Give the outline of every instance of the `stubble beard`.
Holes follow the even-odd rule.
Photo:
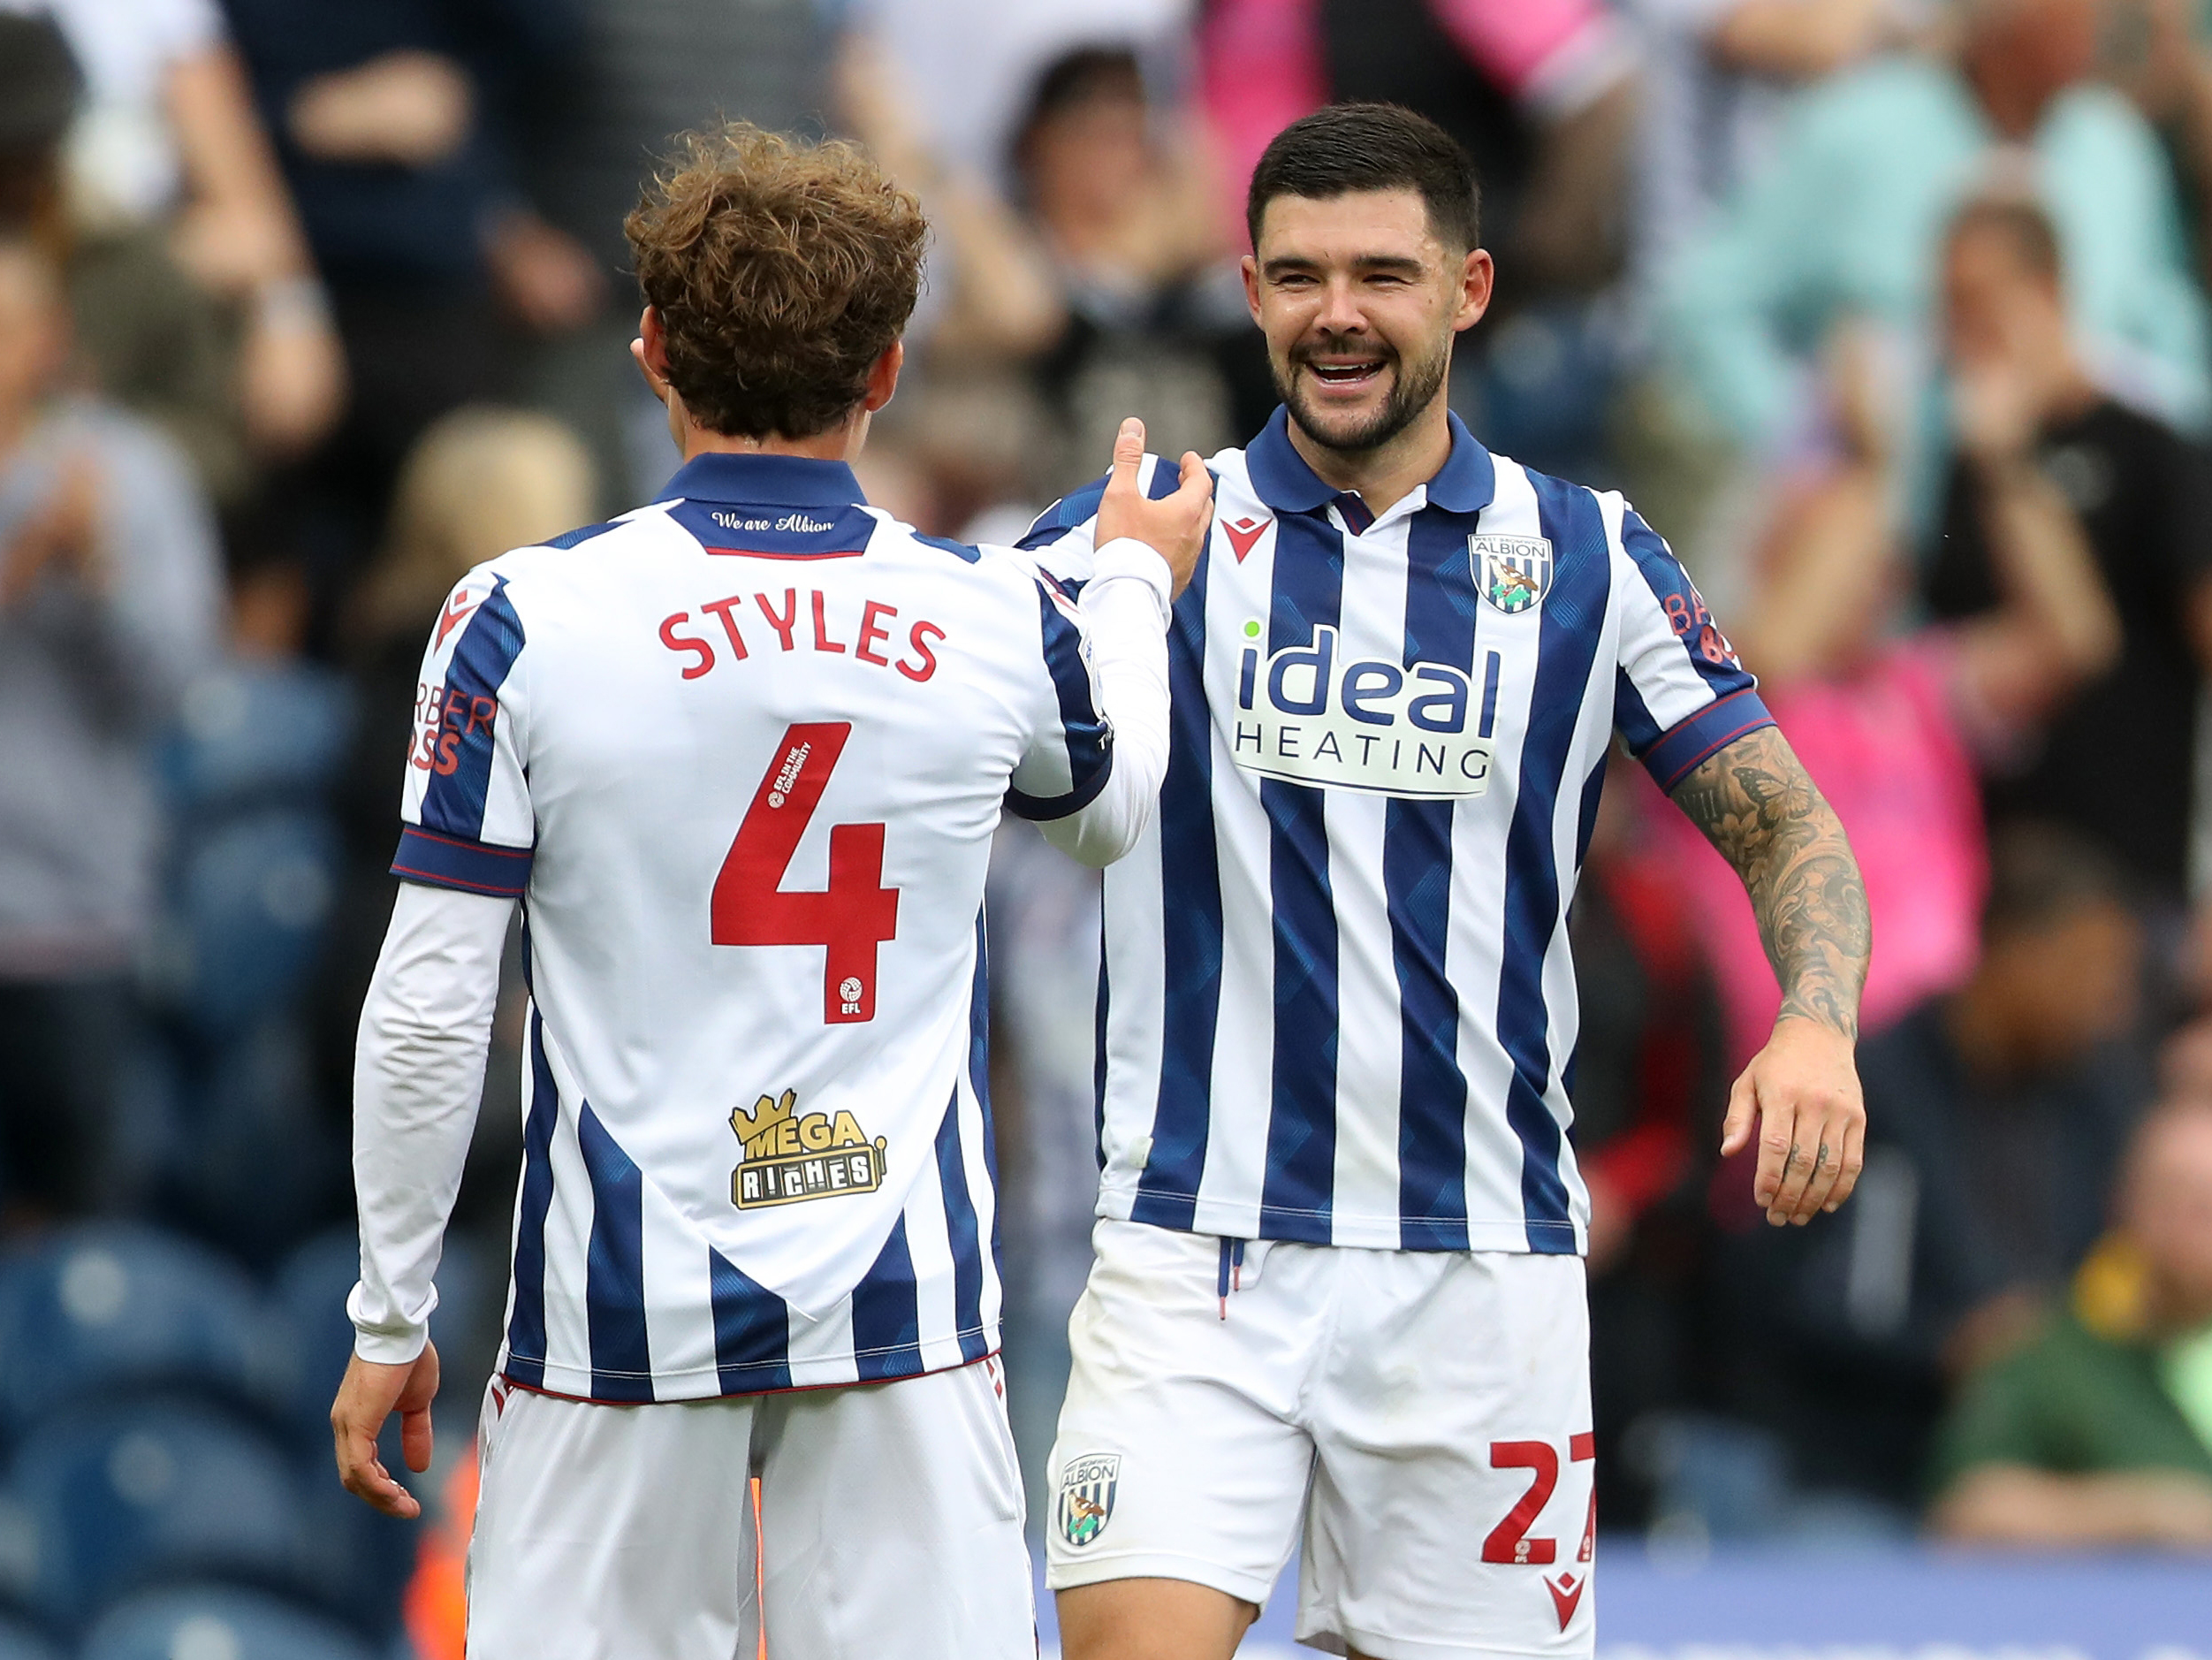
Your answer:
[[[1392,387],[1381,407],[1353,428],[1329,430],[1303,398],[1298,371],[1308,354],[1333,350],[1333,343],[1326,340],[1312,347],[1295,350],[1286,366],[1270,365],[1275,389],[1290,418],[1308,438],[1324,449],[1348,456],[1380,449],[1408,428],[1433,401],[1444,384],[1450,363],[1450,342],[1412,364],[1393,351],[1386,360],[1392,371]]]

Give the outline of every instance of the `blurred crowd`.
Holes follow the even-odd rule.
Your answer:
[[[1861,1056],[1871,1129],[1859,1195],[1806,1230],[1769,1230],[1714,1143],[1729,1088],[1778,1002],[1735,877],[1630,765],[1615,769],[1570,925],[1582,981],[1576,1138],[1589,1185],[1601,1516],[1684,1550],[1720,1539],[1911,1536],[2212,1548],[2212,743],[2202,720],[2212,620],[2212,7],[2186,0],[0,0],[0,1599],[42,1640],[122,1660],[178,1621],[332,1618],[329,1651],[450,1635],[455,1527],[316,1552],[237,1543],[215,1603],[113,1598],[186,1563],[161,1507],[232,1435],[299,1507],[270,1535],[325,1534],[315,1412],[343,1364],[351,1040],[383,928],[420,654],[452,582],[476,561],[650,499],[678,459],[627,351],[637,321],[620,221],[671,134],[723,115],[860,141],[923,199],[936,232],[907,377],[859,468],[870,499],[928,533],[998,542],[1099,468],[1120,417],[1141,414],[1158,451],[1217,450],[1257,432],[1274,400],[1239,282],[1244,178],[1279,126],[1332,98],[1389,99],[1437,118],[1478,158],[1499,298],[1454,363],[1452,400],[1481,440],[1537,468],[1626,493],[1683,556],[1856,843],[1877,936]],[[994,1062],[1016,1435],[1035,1464],[1049,1441],[1091,1220],[1095,881],[1010,826],[993,874]],[[502,1255],[516,1169],[515,984],[505,998],[445,1303],[453,1443],[491,1356]],[[239,1324],[236,1352],[118,1336],[152,1299]],[[145,1514],[136,1557],[56,1473],[74,1457]],[[82,1369],[67,1385],[16,1388],[29,1350],[56,1344]]]

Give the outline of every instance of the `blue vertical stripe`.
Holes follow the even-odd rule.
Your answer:
[[[482,835],[493,754],[498,695],[525,643],[522,626],[508,598],[505,578],[499,577],[490,593],[467,621],[445,676],[446,715],[439,740],[442,747],[445,734],[460,733],[452,772],[431,771],[421,808],[423,826],[475,839]]]
[[[521,1180],[513,1256],[513,1294],[507,1338],[506,1375],[518,1384],[543,1388],[546,1354],[545,1297],[545,1227],[554,1188],[550,1147],[558,1115],[557,1089],[544,1049],[542,1017],[533,1007],[529,1022],[532,1084],[530,1107],[525,1123],[523,1167]],[[526,925],[524,957],[528,977],[528,936]]]
[[[989,1077],[989,1033],[991,1004],[985,908],[979,908],[976,926],[977,964],[971,984],[970,1006],[969,1078],[979,1109],[986,1175],[994,1195],[998,1191],[999,1173]],[[994,1206],[990,1244],[992,1263],[1003,1277],[999,1210]]]
[[[901,1215],[878,1256],[851,1294],[851,1321],[859,1382],[869,1382],[908,1375],[922,1371],[916,1278],[907,1238],[906,1219]]]
[[[1107,1056],[1110,1009],[1110,984],[1104,920],[1101,917],[1099,962],[1094,1017],[1094,1093],[1095,1146],[1099,1168],[1103,1172],[1106,1163],[1104,1138],[1107,1084]]]
[[[983,1326],[981,1306],[984,1266],[978,1220],[968,1188],[961,1137],[956,1085],[934,1143],[949,1244],[954,1261],[954,1315],[964,1360],[982,1359],[990,1347]]]
[[[1202,554],[1192,581],[1174,606],[1170,635],[1171,748],[1159,808],[1164,972],[1161,1063],[1150,1151],[1131,1208],[1133,1221],[1170,1228],[1190,1229],[1206,1154],[1211,1082],[1222,964],[1222,902],[1212,792],[1212,719],[1203,682],[1209,554]]]
[[[781,1298],[759,1284],[709,1246],[710,1286],[719,1384],[724,1394],[737,1394],[789,1388],[791,1379],[788,1360],[789,1323],[787,1305]]]
[[[1266,779],[1259,793],[1269,824],[1270,887],[1273,918],[1273,1016],[1271,1100],[1259,1227],[1271,1237],[1326,1244],[1331,1237],[1339,1037],[1338,937],[1329,871],[1323,789]],[[1340,627],[1344,563],[1342,535],[1319,514],[1279,515],[1267,651],[1308,644],[1319,627]]]
[[[1610,589],[1609,552],[1596,499],[1587,491],[1530,471],[1544,534],[1554,545],[1555,575],[1542,604],[1538,662],[1519,772],[1518,792],[1506,847],[1505,930],[1497,1016],[1498,1034],[1514,1066],[1508,1087],[1507,1117],[1523,1148],[1522,1195],[1529,1249],[1540,1253],[1573,1253],[1576,1245],[1560,1164],[1562,1134],[1543,1099],[1553,1077],[1550,1020],[1542,982],[1544,957],[1561,921],[1562,890],[1553,847],[1554,818],[1598,643]]]
[[[637,1166],[611,1137],[588,1101],[582,1101],[577,1113],[578,1143],[593,1194],[593,1222],[588,1246],[586,1301],[593,1374],[592,1398],[610,1402],[651,1402],[654,1398],[645,1311],[642,1235],[642,1177]]]
[[[1057,819],[1077,811],[1099,795],[1111,773],[1113,757],[1110,727],[1095,705],[1089,668],[1083,658],[1082,631],[1059,607],[1043,579],[1037,583],[1043,657],[1054,687],[1068,771],[1068,789],[1053,796],[1036,796],[1009,788],[1007,804],[1018,816],[1032,819]]]
[[[1468,1085],[1457,1062],[1460,1000],[1447,974],[1455,802],[1391,799],[1384,829],[1383,876],[1401,1012],[1402,1044],[1399,1132],[1401,1246],[1409,1249],[1468,1249],[1465,1184]],[[1472,674],[1478,606],[1468,540],[1477,519],[1429,508],[1416,514],[1409,529],[1404,662],[1435,661]],[[1483,700],[1486,724],[1495,704],[1497,667],[1494,655]]]

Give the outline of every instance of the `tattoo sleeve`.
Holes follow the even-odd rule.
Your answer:
[[[1768,959],[1783,992],[1782,1015],[1812,1019],[1855,1039],[1859,1001],[1871,948],[1871,925],[1865,885],[1842,825],[1776,727],[1748,733],[1707,759],[1676,788],[1672,799],[1737,872],[1747,891]]]

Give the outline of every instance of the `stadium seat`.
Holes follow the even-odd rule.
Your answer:
[[[0,1616],[0,1660],[61,1660],[60,1651],[33,1626],[13,1618]]]
[[[305,663],[232,664],[195,682],[187,692],[181,720],[162,750],[162,769],[168,794],[179,811],[195,818],[277,801],[297,801],[320,793],[346,754],[354,716],[352,689],[343,676]]]
[[[282,1376],[284,1335],[266,1316],[254,1286],[239,1269],[191,1241],[135,1224],[102,1223],[71,1229],[0,1255],[0,1427],[11,1437],[22,1435],[41,1414],[117,1389],[183,1382],[255,1401],[268,1399]]]
[[[375,1660],[371,1650],[344,1628],[270,1594],[222,1585],[195,1585],[138,1594],[109,1611],[94,1626],[79,1654],[79,1660]]]
[[[233,816],[185,831],[172,894],[179,960],[171,970],[182,981],[171,993],[190,1028],[205,1042],[233,1038],[263,1019],[294,1006],[308,981],[334,892],[339,839],[320,808],[285,805]]]
[[[152,1399],[100,1405],[48,1421],[26,1440],[16,1458],[7,1496],[35,1542],[24,1600],[55,1626],[75,1628],[113,1596],[154,1578],[218,1572],[281,1584],[299,1583],[303,1509],[293,1469],[270,1441],[225,1413],[188,1399]]]

